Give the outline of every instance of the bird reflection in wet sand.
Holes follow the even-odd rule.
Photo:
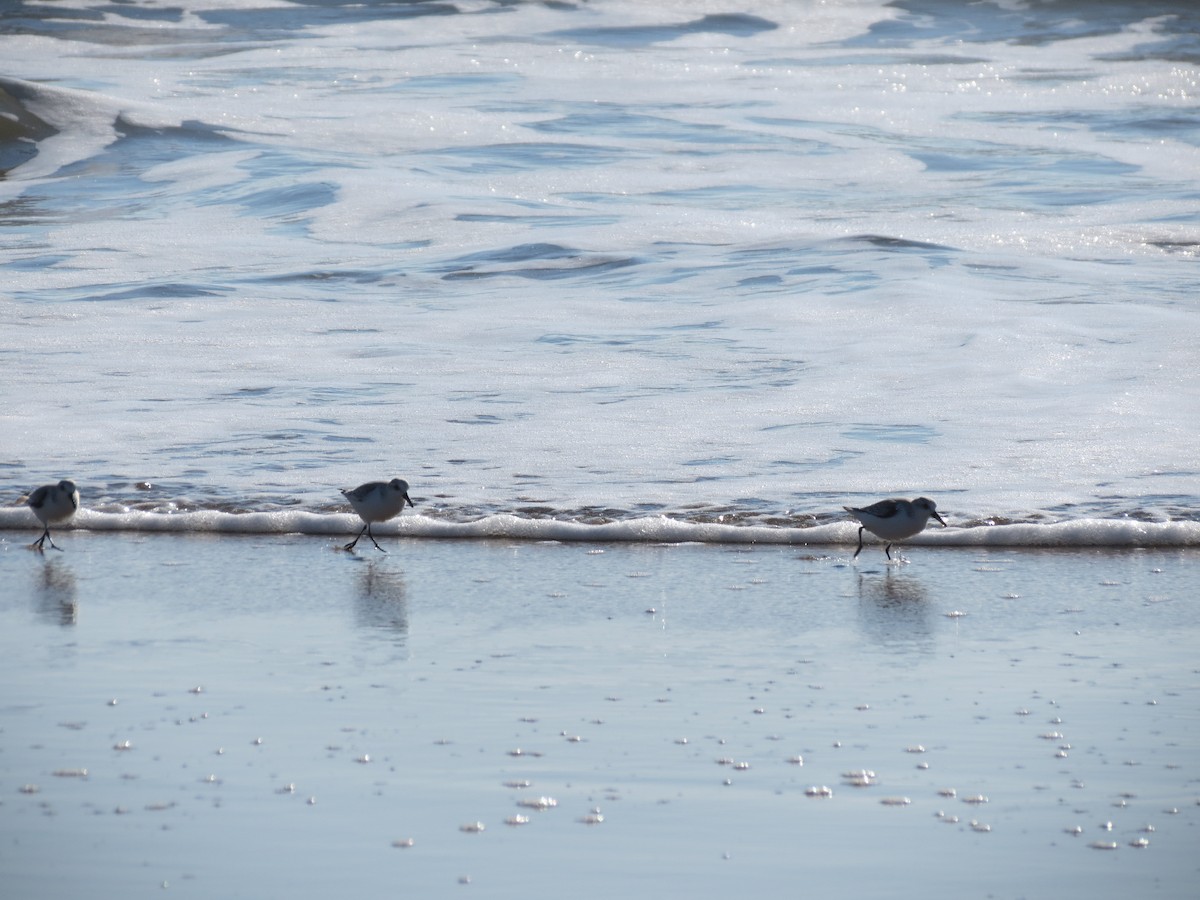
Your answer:
[[[400,637],[407,637],[408,627],[407,589],[402,573],[390,569],[386,563],[371,562],[358,576],[358,594],[355,605],[357,622],[362,626],[391,632]]]
[[[37,606],[39,613],[49,621],[64,626],[77,625],[78,609],[76,579],[70,567],[59,558],[45,562],[37,589]]]
[[[911,576],[898,576],[889,571],[882,577],[870,577],[860,574],[858,580],[860,599],[869,599],[880,605],[891,606],[895,605],[924,603],[927,598],[926,588],[920,581]]]
[[[858,575],[858,619],[863,635],[875,644],[893,648],[907,648],[925,651],[932,649],[935,631],[932,608],[928,601],[926,587],[920,580],[906,575],[894,575],[889,571],[884,576]]]

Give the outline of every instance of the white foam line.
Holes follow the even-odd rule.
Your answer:
[[[487,539],[594,542],[814,545],[850,545],[857,541],[857,524],[842,522],[802,528],[691,523],[664,517],[649,517],[596,524],[548,519],[530,519],[508,514],[497,514],[464,523],[413,515],[372,526],[375,535],[436,539]],[[1158,523],[1123,520],[1086,519],[1048,524],[1017,524],[928,530],[905,544],[934,546],[1061,548],[1078,547],[1200,547],[1200,523],[1187,521]],[[288,511],[239,513],[208,511],[169,513],[143,512],[103,512],[85,509],[67,526],[54,532],[70,530],[191,533],[353,535],[361,528],[361,520],[352,514]],[[0,508],[0,529],[29,530],[32,540],[40,526],[30,512],[22,507]],[[882,544],[869,540],[863,552]]]

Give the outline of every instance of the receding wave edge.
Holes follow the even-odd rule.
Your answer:
[[[539,541],[594,542],[829,545],[856,544],[858,523],[843,522],[794,527],[685,522],[660,515],[597,524],[494,513],[472,521],[454,522],[416,514],[372,526],[374,535],[432,539],[495,539]],[[1111,547],[1115,548],[1200,547],[1200,521],[1151,522],[1123,519],[1081,519],[1054,523],[1025,523],[930,529],[905,544],[932,546],[1024,547]],[[363,525],[353,514],[283,511],[239,513],[209,510],[169,513],[136,511],[119,513],[82,510],[69,526],[53,529],[54,535],[66,531],[166,533],[354,535]],[[29,530],[35,538],[40,525],[26,508],[0,509],[0,530]]]

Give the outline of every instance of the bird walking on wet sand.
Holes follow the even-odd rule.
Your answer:
[[[891,561],[890,550],[892,543],[912,537],[924,530],[930,518],[934,518],[946,528],[946,523],[938,513],[934,501],[921,497],[911,501],[904,499],[886,499],[862,508],[843,507],[861,523],[858,534],[859,544],[853,558],[857,558],[863,548],[863,530],[867,530],[887,543],[885,553]]]
[[[366,524],[353,541],[344,546],[344,550],[351,552],[365,531],[379,551],[387,553],[375,540],[371,531],[371,524],[388,520],[400,514],[407,500],[408,506],[414,506],[408,494],[408,483],[397,477],[388,482],[371,482],[341,492],[350,503],[355,512]]]
[[[44,552],[44,543],[48,540],[52,549],[60,550],[50,536],[49,524],[64,524],[74,516],[79,506],[79,493],[74,483],[69,480],[62,480],[56,484],[40,486],[28,496],[28,505],[38,519],[44,525],[44,530],[40,538],[30,545],[31,549],[36,549],[40,552]]]

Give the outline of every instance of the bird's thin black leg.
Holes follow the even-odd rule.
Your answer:
[[[366,529],[368,535],[371,539],[373,543],[380,552],[388,552],[382,548],[375,540],[372,533],[370,529],[370,524],[369,522]]]
[[[363,529],[358,534],[353,541],[344,546],[344,551],[352,551],[362,534],[367,531],[368,525],[364,524]]]
[[[46,526],[42,536],[31,545],[31,548],[35,548],[40,552],[44,552],[44,543],[48,540],[52,548],[61,552],[63,552],[61,548],[57,547],[50,536],[49,528]]]
[[[889,543],[885,549],[885,553],[886,553],[888,559],[891,560],[890,551],[891,544]]]
[[[865,526],[860,526],[858,537],[858,547],[852,559],[856,559],[861,552],[863,548],[863,539],[862,537]]]

